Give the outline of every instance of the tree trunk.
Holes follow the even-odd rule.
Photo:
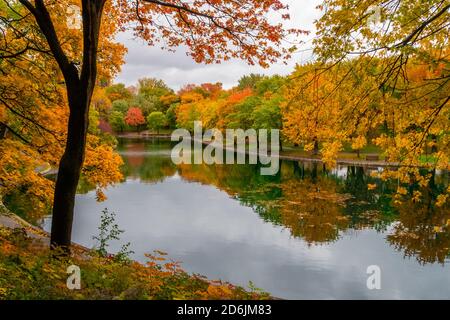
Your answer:
[[[76,190],[78,185],[85,154],[86,141],[89,122],[89,108],[97,76],[97,55],[99,35],[102,13],[105,0],[82,0],[83,38],[83,58],[82,69],[80,73],[64,73],[70,112],[66,145],[63,156],[60,161],[54,196],[51,235],[51,248],[60,247],[68,251],[71,244],[71,237]]]
[[[89,94],[85,88],[85,92],[78,97],[72,97],[77,93],[68,93],[71,112],[69,117],[68,132],[65,151],[60,161],[55,189],[51,234],[51,245],[55,247],[61,247],[68,248],[71,243],[71,238],[74,208],[76,191],[78,184],[84,159],[88,124],[89,121],[88,116],[89,106],[87,97]]]
[[[437,136],[435,134],[431,134],[430,136],[433,143],[432,148],[431,146],[431,151],[432,153],[436,153],[438,152],[437,141]]]
[[[0,139],[2,139],[6,138],[6,135],[8,130],[6,126],[1,123],[0,124]]]
[[[316,140],[315,138],[314,143],[313,155],[319,155],[319,144],[317,138]]]

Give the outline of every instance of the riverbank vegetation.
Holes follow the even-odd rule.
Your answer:
[[[353,58],[347,49],[341,51],[338,43],[330,46],[328,28],[344,26],[342,10],[352,12],[351,18],[356,19],[371,8],[356,3],[354,10],[340,8],[339,3],[331,1],[328,5],[329,11],[317,23],[319,33],[315,43],[316,61],[298,66],[287,76],[268,76],[253,74],[242,77],[235,88],[225,90],[220,83],[189,84],[176,92],[161,80],[152,78],[143,78],[133,87],[110,83],[120,69],[126,49],[113,40],[119,28],[112,16],[105,16],[100,42],[102,48],[108,48],[109,57],[99,56],[98,83],[93,92],[90,111],[85,163],[82,170],[83,178],[98,186],[98,200],[104,199],[101,189],[121,179],[120,167],[121,159],[113,152],[114,140],[108,133],[149,129],[157,133],[168,132],[175,128],[193,129],[193,121],[202,121],[204,128],[281,129],[282,144],[288,154],[306,156],[320,156],[330,166],[334,165],[337,157],[357,158],[362,154],[377,154],[380,159],[404,165],[400,170],[386,170],[381,175],[426,185],[427,178],[418,173],[417,166],[424,166],[430,170],[447,170],[449,166],[448,40],[444,35],[445,28],[435,33],[422,33],[423,37],[402,42],[413,30],[410,25],[403,27],[401,21],[407,18],[408,10],[393,11],[388,7],[376,26],[363,19],[353,26],[366,31],[361,36],[374,43],[395,42],[400,45],[389,50],[381,48],[374,54],[364,52]],[[55,81],[54,74],[40,74],[39,69],[32,69],[33,61],[26,59],[16,66],[3,60],[2,95],[0,110],[2,127],[0,193],[6,195],[19,191],[28,196],[33,208],[42,211],[52,209],[53,183],[41,176],[37,168],[58,166],[63,153],[69,110],[65,101],[63,83]],[[398,26],[398,31],[389,38],[370,33],[371,28],[381,27],[389,21]],[[427,30],[441,26],[449,12],[439,10],[440,15],[426,25]],[[37,51],[36,54],[45,69],[55,68],[55,62]],[[18,8],[9,8],[3,5],[1,11],[12,19],[19,14]],[[439,3],[430,2],[427,8],[415,8],[426,17],[433,7],[440,8]],[[22,27],[33,26],[32,18],[20,21]],[[71,48],[76,48],[82,39],[73,36]],[[440,205],[448,199],[447,192],[439,198]],[[348,35],[341,30],[337,36],[343,39]],[[22,73],[23,68],[28,68],[33,73]],[[20,47],[20,40],[14,40],[14,46]],[[40,45],[45,46],[40,38]]]
[[[407,1],[377,0],[369,3],[362,1],[326,0],[317,8],[324,14],[315,23],[317,35],[313,42],[312,60],[286,72],[287,76],[250,74],[241,78],[234,88],[224,89],[218,78],[216,83],[188,84],[176,92],[160,79],[143,78],[133,87],[112,83],[124,62],[126,48],[115,40],[119,32],[129,30],[152,46],[162,41],[165,49],[184,48],[197,63],[218,63],[236,58],[265,67],[275,62],[288,60],[299,48],[285,43],[297,43],[305,31],[285,28],[282,23],[271,23],[270,15],[279,15],[279,21],[289,20],[288,7],[281,0],[207,1],[108,1],[104,0],[16,1],[0,0],[0,197],[7,201],[19,196],[27,202],[25,210],[39,216],[52,213],[52,247],[70,247],[76,193],[82,183],[95,187],[98,202],[105,200],[104,189],[122,180],[122,159],[115,151],[117,141],[113,134],[149,130],[157,134],[177,128],[192,130],[194,121],[202,121],[204,128],[233,129],[281,129],[281,144],[293,153],[299,152],[322,159],[328,168],[335,166],[337,158],[345,152],[359,155],[373,152],[386,162],[399,163],[398,167],[373,172],[374,177],[395,182],[395,193],[390,200],[396,204],[427,203],[427,207],[444,207],[450,200],[450,186],[445,186],[438,194],[428,195],[436,172],[450,170],[450,93],[449,5],[447,1]],[[133,263],[122,266],[105,258],[91,257],[86,260],[73,257],[87,271],[88,285],[79,297],[200,298],[214,296],[207,281],[195,279],[181,272],[141,266]],[[9,298],[78,298],[62,288],[62,260],[51,259],[48,250],[34,251],[28,238],[1,228],[1,271],[6,277],[0,285],[0,295]],[[82,9],[80,27],[73,26],[70,5]],[[281,191],[294,199],[302,192],[302,185],[294,185]],[[246,293],[220,288],[226,297],[246,297]],[[57,168],[56,181],[47,178],[46,173]],[[292,215],[289,225],[298,226],[298,216]],[[158,24],[159,18],[167,19],[168,23]],[[52,280],[59,284],[48,289]],[[118,275],[116,280],[109,278],[114,272]]]
[[[99,109],[104,102],[101,92],[95,93],[96,87],[104,87],[119,71],[126,50],[123,45],[116,42],[116,36],[119,31],[129,30],[150,45],[162,42],[164,49],[172,50],[181,46],[198,63],[217,63],[235,58],[266,67],[272,63],[290,58],[292,50],[281,44],[291,36],[299,36],[303,31],[296,29],[287,29],[280,23],[274,23],[269,18],[270,14],[277,15],[281,21],[289,20],[288,7],[278,0],[246,0],[243,4],[232,1],[225,1],[213,4],[206,0],[174,5],[169,2],[84,0],[50,2],[42,0],[32,2],[27,0],[12,1],[2,0],[0,4],[1,22],[0,67],[2,78],[1,86],[0,121],[1,153],[14,154],[10,157],[2,157],[0,167],[6,171],[6,178],[0,177],[0,194],[5,193],[5,188],[17,189],[14,179],[19,176],[23,179],[22,167],[26,165],[29,178],[21,181],[29,189],[29,181],[54,186],[54,195],[47,191],[34,191],[33,195],[39,198],[51,198],[52,221],[51,244],[56,247],[70,247],[76,191],[81,174],[94,175],[94,182],[99,184],[98,200],[104,198],[100,189],[121,177],[114,156],[103,155],[99,157],[89,155],[90,141],[100,141],[89,136],[89,129],[96,129],[95,121],[98,111],[91,107],[94,103]],[[56,165],[59,169],[55,184],[39,178],[35,171],[39,161]],[[146,122],[140,108],[128,108],[124,123],[138,128]],[[94,169],[89,159],[109,159],[113,162]],[[143,81],[139,98],[149,99],[149,95],[143,88],[155,89]],[[103,143],[99,151],[104,152],[112,151]],[[168,24],[159,24],[159,18],[164,18]],[[104,174],[98,174],[105,168]]]
[[[418,168],[425,168],[432,172],[436,170],[450,170],[449,118],[450,110],[449,52],[446,22],[449,18],[448,5],[439,1],[431,1],[424,7],[418,2],[407,4],[399,3],[395,6],[383,1],[378,1],[372,5],[359,3],[349,4],[339,1],[325,1],[321,8],[327,8],[326,14],[317,22],[318,36],[314,42],[315,61],[297,66],[289,76],[268,76],[251,74],[240,79],[237,86],[225,91],[220,83],[190,84],[175,93],[159,82],[160,87],[167,90],[163,96],[153,95],[152,101],[159,101],[154,110],[165,114],[167,128],[184,128],[193,131],[194,121],[202,121],[203,128],[232,129],[280,129],[282,133],[281,143],[290,146],[299,146],[307,154],[321,157],[328,166],[333,167],[341,154],[350,151],[360,157],[361,151],[374,150],[378,158],[390,163],[400,164],[400,169],[383,171],[380,175],[384,179],[393,178],[405,183],[418,183],[425,187],[431,174],[424,176]],[[436,203],[442,206],[449,198],[449,189],[439,196]],[[406,194],[403,189],[399,187],[398,194]],[[165,103],[169,103],[161,109],[155,110]],[[294,148],[294,154],[299,152]]]
[[[379,81],[388,60],[362,57],[338,65],[326,64],[319,62],[298,66],[292,74],[286,77],[276,76],[251,75],[243,77],[236,88],[224,90],[220,83],[213,84],[187,85],[176,94],[170,93],[172,103],[159,111],[150,111],[148,118],[151,129],[168,129],[183,128],[193,131],[195,121],[201,121],[204,128],[231,129],[280,129],[282,134],[281,143],[285,148],[282,154],[303,157],[319,157],[330,167],[335,167],[337,158],[361,159],[361,154],[372,155],[389,163],[400,164],[401,170],[385,170],[380,176],[385,179],[390,178],[400,179],[404,183],[419,183],[425,187],[429,179],[418,170],[422,168],[433,170],[449,170],[448,118],[449,108],[446,99],[447,82],[435,85],[429,85],[431,77],[446,77],[445,63],[423,67],[423,61],[417,60],[405,67],[403,89],[384,88]],[[447,191],[439,197],[437,203],[441,206],[448,198]],[[444,102],[437,109],[430,101]],[[113,103],[111,115],[116,116]],[[417,88],[424,88],[421,92],[416,92]]]
[[[48,246],[31,237],[21,228],[11,229],[0,226],[0,299],[17,300],[67,299],[134,300],[161,299],[165,300],[178,299],[268,299],[269,295],[257,290],[247,291],[242,288],[218,281],[209,281],[199,275],[190,275],[183,271],[178,263],[168,260],[165,253],[157,252],[147,255],[148,263],[145,265],[129,260],[118,259],[114,256],[102,256],[97,251],[75,247],[71,256],[50,252]],[[67,270],[72,264],[80,267],[82,283],[80,290],[69,290],[66,283],[69,276]]]

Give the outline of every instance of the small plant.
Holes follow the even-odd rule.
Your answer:
[[[248,291],[253,294],[258,295],[262,297],[266,297],[269,298],[270,296],[270,294],[262,289],[255,286],[255,284],[251,281],[249,281],[248,287]]]
[[[120,234],[124,233],[124,230],[119,229],[118,223],[115,223],[116,214],[113,212],[109,212],[106,207],[102,212],[100,225],[98,229],[99,231],[99,235],[92,238],[98,242],[98,244],[94,250],[102,257],[106,257],[108,253],[107,249],[111,240],[120,240]],[[129,242],[123,245],[117,254],[115,254],[114,259],[118,261],[127,262],[130,260],[129,256],[135,252],[128,249],[131,247]]]

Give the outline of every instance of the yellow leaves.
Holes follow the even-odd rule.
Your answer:
[[[181,96],[181,103],[184,104],[195,102],[197,102],[201,100],[203,100],[204,97],[199,93],[191,91],[186,93]]]
[[[365,136],[359,136],[356,138],[352,139],[352,149],[357,150],[361,149],[367,145],[367,140]]]
[[[7,112],[6,114],[6,109],[1,103],[0,105],[0,121],[2,122],[6,122]]]
[[[105,89],[101,87],[95,87],[93,95],[91,101],[91,105],[93,106],[96,111],[106,112],[107,111],[111,108],[112,104],[112,103],[107,94]]]
[[[36,213],[40,212],[44,212],[53,195],[53,183],[49,180],[41,176],[39,168],[46,164],[39,161],[40,155],[31,147],[15,140],[3,139],[0,142],[0,154],[3,154],[0,158],[0,193],[7,194],[16,192],[20,189],[27,201]]]
[[[417,65],[413,68],[410,68],[408,74],[409,79],[413,81],[417,82],[421,81],[425,79],[427,74],[428,74],[429,69],[427,65]]]
[[[422,196],[422,192],[421,192],[417,190],[416,189],[413,193],[412,201],[414,202],[418,202],[421,201]]]
[[[207,290],[208,298],[211,299],[218,300],[225,299],[229,299],[232,295],[232,291],[228,285],[209,285],[208,289]]]
[[[375,190],[377,186],[376,184],[368,184],[368,190]]]
[[[379,178],[381,176],[380,172],[373,170],[375,171],[370,171],[370,177],[377,178]]]
[[[154,254],[145,254],[145,257],[149,259],[149,260],[147,263],[147,265],[155,265],[156,263],[160,263],[166,261],[166,259],[167,253],[157,250],[156,251],[155,249]]]
[[[8,290],[9,289],[5,288],[0,287],[0,299],[6,296],[8,291]]]
[[[322,154],[322,159],[323,161],[327,166],[332,168],[336,166],[336,161],[338,153],[342,150],[342,142],[338,140],[337,141],[327,142],[326,141],[323,145]]]
[[[161,256],[167,256],[168,254],[169,253],[159,250],[154,250],[154,254],[155,253]]]
[[[398,187],[397,189],[397,193],[401,195],[406,195],[407,193],[407,189],[403,187]]]
[[[434,158],[436,159],[436,163],[435,164],[436,168],[443,170],[450,170],[450,155],[446,153],[443,151],[438,151],[437,153],[436,151]]]
[[[429,183],[429,181],[430,177],[428,177],[421,175],[416,175],[416,180],[419,184],[422,187],[426,187]]]
[[[35,51],[27,53],[28,59],[14,59],[14,63],[7,64],[5,60],[0,61],[3,72],[0,88],[4,99],[8,104],[8,108],[1,102],[0,107],[0,121],[5,122],[29,143],[24,142],[10,132],[5,139],[0,139],[0,193],[10,193],[20,189],[28,197],[33,211],[44,211],[48,209],[53,197],[53,182],[42,176],[38,170],[45,162],[56,168],[63,153],[66,138],[68,114],[66,91],[57,63],[46,54]],[[118,25],[111,14],[111,4],[106,4],[107,15],[103,15],[102,30],[99,42],[98,58],[99,79],[104,82],[110,79],[119,71],[125,50],[122,44],[114,43]],[[100,142],[95,142],[87,159],[90,180],[104,187],[110,183],[119,181],[121,177],[118,167],[121,163],[119,158],[112,155],[113,151],[111,147],[100,147]],[[63,41],[63,49],[71,61],[81,61],[82,45],[82,30],[67,30],[67,6],[75,1],[57,1],[48,4],[56,31]],[[103,88],[96,88],[92,101],[95,108],[104,111],[110,104]],[[22,19],[16,25],[18,33],[26,32],[36,26],[33,18]],[[25,47],[24,39],[16,39],[8,44],[12,50]],[[31,35],[36,46],[43,48],[47,47],[41,38]],[[5,38],[14,38],[10,29],[6,28],[4,34]],[[100,162],[102,157],[106,160],[102,166]],[[97,176],[94,170],[99,170]],[[80,0],[74,2],[81,4]]]
[[[313,142],[309,143],[308,143],[304,145],[304,150],[308,152],[311,152],[314,148],[315,143]]]
[[[102,144],[98,137],[88,135],[88,145],[86,149],[86,157],[83,168],[83,174],[87,181],[98,187],[97,194],[97,199],[100,201],[105,201],[105,195],[99,189],[105,188],[109,185],[119,182],[123,177],[119,167],[124,163],[122,159],[119,155],[115,153],[112,147],[108,145]]]
[[[44,263],[41,268],[41,272],[47,273],[48,277],[55,280],[62,279],[61,275],[59,274],[61,271],[61,267],[58,265],[57,265],[47,262],[48,263]]]
[[[447,194],[442,194],[438,196],[436,202],[436,206],[440,207],[444,206],[447,201],[449,197],[449,195]]]
[[[104,202],[107,198],[103,191],[102,190],[97,188],[96,191],[96,198],[97,202]]]
[[[348,76],[351,65],[334,66],[317,63],[312,63],[296,67],[295,71],[291,76],[284,92],[284,96],[287,102],[281,105],[283,120],[283,133],[291,142],[306,145],[306,150],[312,150],[313,142],[317,141],[323,145],[322,153],[327,164],[333,166],[338,153],[342,148],[343,143],[350,142],[353,149],[358,150],[367,145],[366,133],[369,131],[375,120],[369,121],[364,117],[354,118],[359,112],[368,114],[366,106],[374,101],[370,101],[369,97],[374,100],[376,97],[361,92],[365,89],[361,84],[361,78],[365,72],[356,69],[352,70],[352,74],[357,74],[354,78]],[[374,82],[367,80],[364,84],[369,87],[375,87]]]
[[[387,168],[379,175],[383,179],[395,179],[404,184],[417,183],[422,187],[428,186],[431,177],[419,175],[417,168],[448,170],[450,166],[450,123],[448,119],[450,104],[446,101],[450,88],[448,82],[441,81],[445,75],[442,68],[436,66],[435,60],[441,59],[441,55],[430,47],[424,48],[427,53],[424,57],[416,57],[410,59],[405,70],[408,77],[386,86],[397,85],[399,90],[384,91],[375,75],[389,64],[389,59],[371,59],[363,56],[336,65],[315,63],[297,66],[292,75],[284,93],[287,102],[281,105],[283,116],[283,133],[290,142],[305,145],[305,149],[309,151],[313,149],[313,141],[318,140],[322,146],[321,152],[327,165],[333,165],[337,156],[336,147],[332,142],[338,140],[358,151],[369,145],[368,136],[371,142],[380,148],[387,162],[402,166],[398,168]],[[347,10],[339,10],[341,23],[351,19]],[[437,82],[429,87],[429,78],[434,78]],[[339,45],[331,42],[323,45],[331,47]],[[414,201],[420,201],[420,195],[414,194]],[[323,22],[323,29],[328,24],[333,25],[332,21]],[[446,202],[440,196],[438,203]],[[319,52],[330,48],[317,48]],[[429,61],[420,61],[423,58]]]
[[[168,93],[160,97],[160,102],[163,104],[167,106],[169,106],[179,101],[179,97],[177,95],[170,93]]]

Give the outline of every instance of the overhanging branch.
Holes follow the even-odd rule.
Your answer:
[[[70,82],[75,79],[79,80],[78,72],[76,68],[69,60],[63,50],[60,43],[54,26],[50,15],[43,0],[35,0],[35,7],[27,0],[19,0],[20,3],[29,10],[31,14],[35,17],[37,23],[41,31],[46,39],[51,51],[61,70],[66,81],[66,82]]]

